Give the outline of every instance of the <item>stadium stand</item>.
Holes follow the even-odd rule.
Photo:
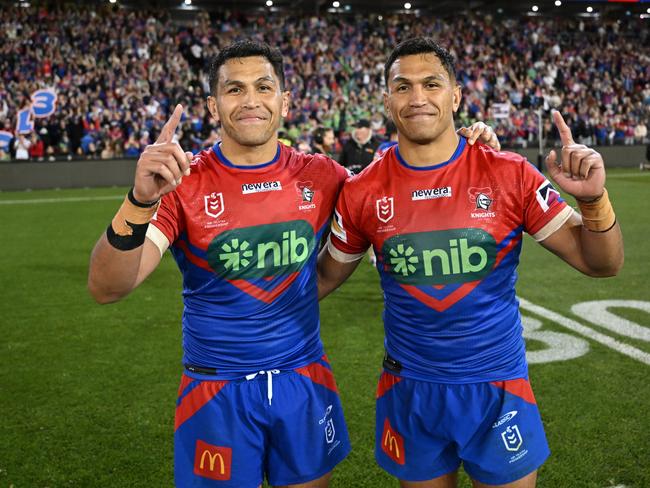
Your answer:
[[[382,104],[383,62],[389,49],[408,35],[431,35],[450,47],[458,60],[458,78],[465,88],[458,121],[462,125],[481,119],[493,125],[505,147],[523,148],[537,144],[539,119],[545,134],[556,139],[549,117],[539,118],[539,112],[560,106],[579,142],[591,145],[647,144],[650,109],[650,42],[644,21],[633,17],[628,21],[581,18],[459,16],[446,19],[408,16],[310,16],[209,14],[200,10],[189,23],[173,20],[169,13],[111,7],[7,7],[0,10],[0,26],[5,38],[0,50],[0,129],[14,134],[19,111],[30,105],[30,93],[48,87],[59,94],[55,114],[36,120],[34,130],[24,138],[14,138],[6,151],[0,151],[0,159],[19,158],[36,160],[136,157],[142,148],[153,141],[174,102],[186,106],[186,116],[178,135],[183,148],[196,152],[218,140],[217,128],[206,111],[204,100],[208,93],[207,63],[221,46],[236,38],[250,36],[280,47],[285,56],[288,87],[293,96],[293,107],[285,123],[284,137],[307,148],[314,128],[320,125],[334,128],[341,145],[358,119],[369,119],[376,134],[383,134],[385,123]]]

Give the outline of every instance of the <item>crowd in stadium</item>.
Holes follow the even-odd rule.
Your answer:
[[[32,134],[16,135],[6,151],[0,150],[0,159],[51,159],[136,157],[146,145],[153,142],[173,103],[183,103],[186,117],[178,134],[182,148],[196,152],[218,141],[218,131],[206,109],[208,61],[222,45],[240,37],[252,37],[280,48],[285,57],[285,68],[293,105],[283,130],[282,138],[309,151],[314,145],[312,134],[317,126],[334,128],[338,152],[362,119],[378,139],[385,136],[386,121],[383,108],[383,64],[388,52],[399,41],[413,35],[431,35],[450,48],[457,60],[457,78],[464,88],[458,122],[461,126],[480,119],[494,126],[504,147],[524,147],[537,143],[540,109],[544,133],[554,139],[548,109],[556,107],[562,110],[579,142],[591,145],[647,143],[650,108],[650,38],[640,19],[605,21],[573,18],[457,16],[446,19],[418,18],[413,15],[360,17],[327,15],[321,17],[243,16],[198,13],[190,26],[176,22],[165,12],[136,11],[117,8],[66,10],[12,7],[0,10],[0,27],[5,37],[0,49],[0,130],[15,133],[17,111],[30,105],[30,94],[41,88],[52,87],[58,94],[56,113],[36,121]]]

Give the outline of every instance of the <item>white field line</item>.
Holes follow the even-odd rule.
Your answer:
[[[646,171],[642,172],[640,171],[636,171],[638,172],[624,173],[616,173],[614,174],[608,173],[606,177],[608,179],[624,178],[635,177],[650,177],[650,171]],[[619,488],[617,487],[612,487],[615,488]]]
[[[596,331],[575,321],[543,307],[534,304],[520,297],[519,298],[521,308],[553,321],[566,328],[572,331],[595,341],[643,363],[650,365],[650,354],[649,354],[634,347],[616,340],[611,337]]]
[[[0,200],[0,205],[9,205],[32,204],[57,203],[80,202],[110,200],[120,200],[124,199],[124,195],[117,196],[116,194],[112,196],[79,197],[42,198],[38,199],[24,199],[4,200]]]

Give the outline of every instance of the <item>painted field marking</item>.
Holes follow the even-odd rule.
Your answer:
[[[520,297],[519,297],[521,309],[528,311],[548,319],[574,332],[584,336],[617,351],[618,352],[648,365],[650,365],[650,354],[594,330],[574,320],[570,319],[550,310],[530,302]]]

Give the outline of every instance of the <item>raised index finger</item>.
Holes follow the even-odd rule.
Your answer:
[[[155,143],[166,143],[171,142],[176,129],[181,119],[183,112],[183,108],[181,104],[177,104],[171,116],[162,128],[160,133]]]
[[[553,119],[555,124],[558,129],[561,141],[563,146],[566,146],[574,143],[571,131],[558,110],[554,110],[552,114]]]

